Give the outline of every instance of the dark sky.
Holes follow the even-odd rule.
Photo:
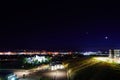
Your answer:
[[[95,3],[95,4],[91,2],[85,3],[87,2],[79,2],[67,1],[61,2],[55,1],[43,2],[23,1],[11,2],[12,1],[5,3],[1,6],[1,11],[0,20],[1,18],[0,27],[0,50],[14,50],[18,49],[39,50],[49,50],[53,51],[58,50],[69,50],[67,51],[74,50],[99,50],[111,48],[120,48],[120,11],[119,4],[113,3]]]

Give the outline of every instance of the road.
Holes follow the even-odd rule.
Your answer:
[[[67,74],[66,70],[62,69],[63,70],[57,70],[53,71],[49,70],[40,70],[26,76],[25,79],[38,80],[41,78],[42,80],[46,79],[55,80],[67,80]]]
[[[51,71],[53,70],[48,69],[49,67],[49,65],[42,65],[44,66],[39,66],[39,67],[27,70],[21,69],[8,69],[6,70],[11,70],[18,76],[19,80],[40,80],[41,77],[42,79],[42,80],[46,79],[55,80],[67,80],[67,71],[65,69],[57,70]],[[23,77],[24,74],[24,79]]]
[[[20,78],[24,76],[23,75],[27,76],[32,74],[38,71],[43,70],[48,68],[48,65],[44,65],[40,66],[36,67],[38,68],[28,69],[30,70],[20,69],[12,69],[14,70],[10,69],[11,70]]]
[[[49,79],[56,80],[67,80],[67,74],[66,70],[57,70],[53,71],[48,71],[43,73],[43,77],[48,77]]]

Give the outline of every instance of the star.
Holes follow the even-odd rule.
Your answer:
[[[105,39],[107,40],[108,38],[106,35]]]

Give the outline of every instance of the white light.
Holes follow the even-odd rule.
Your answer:
[[[8,78],[14,77],[15,75],[16,74],[8,76]]]
[[[51,66],[51,70],[63,69],[65,67],[63,65],[59,64],[60,65]]]
[[[16,80],[17,78],[15,74],[13,75],[8,76],[8,80]]]
[[[58,65],[55,66],[57,67],[55,68],[60,69],[60,66]]]
[[[56,70],[56,66],[51,66],[51,70]]]
[[[110,59],[107,57],[97,57],[94,59],[98,60],[103,61],[108,61]]]
[[[11,80],[15,80],[14,76]]]
[[[92,55],[96,55],[98,53],[94,52],[84,52],[83,55],[87,56]]]
[[[51,70],[54,70],[54,66],[51,66]]]
[[[49,60],[44,56],[37,56],[36,54],[36,56],[28,58],[26,58],[27,63],[28,63],[32,64],[30,63],[34,64],[35,61],[37,61],[41,63]]]
[[[65,67],[62,65],[61,64],[60,69],[63,69]]]
[[[105,38],[106,39],[108,39],[107,35]]]

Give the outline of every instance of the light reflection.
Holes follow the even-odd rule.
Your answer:
[[[43,74],[48,77],[52,77],[56,76],[57,78],[61,78],[65,76],[66,76],[66,72],[57,70],[55,71],[53,71]]]

